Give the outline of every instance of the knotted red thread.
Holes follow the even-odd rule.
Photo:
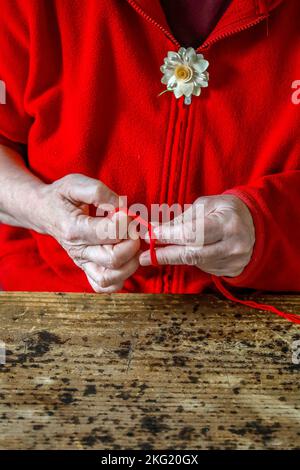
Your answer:
[[[123,212],[130,217],[137,221],[143,226],[147,228],[149,233],[150,249],[150,257],[152,265],[156,266],[160,266],[159,265],[157,258],[155,249],[155,245],[156,241],[153,227],[151,223],[145,220],[139,215],[130,211],[126,208],[118,208],[113,212],[118,212],[122,211]]]
[[[254,301],[248,300],[243,300],[236,297],[230,292],[226,288],[222,283],[219,277],[211,275],[212,281],[216,287],[225,298],[234,302],[256,309],[271,312],[276,314],[287,320],[296,324],[300,324],[300,316],[298,315],[287,312],[284,312],[271,305],[258,303]],[[141,216],[134,213],[125,208],[116,208],[115,212],[121,211],[136,220],[142,225],[148,228],[150,244],[150,256],[152,265],[159,266],[156,254],[155,246],[156,240],[153,227],[151,223],[144,220]]]

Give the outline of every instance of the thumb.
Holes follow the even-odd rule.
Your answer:
[[[88,177],[84,175],[78,174],[67,176],[68,180],[67,191],[66,197],[72,200],[72,202],[79,203],[92,204],[97,207],[103,204],[111,205],[115,208],[118,207],[119,201],[118,195],[109,188],[103,183],[96,179]]]

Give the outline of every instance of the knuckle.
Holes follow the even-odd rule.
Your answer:
[[[185,244],[192,244],[196,242],[196,235],[194,231],[189,227],[190,228],[187,228],[183,229],[183,239]]]
[[[194,201],[193,206],[202,205],[204,205],[209,202],[212,198],[212,196],[201,196],[199,197]]]
[[[119,284],[115,284],[111,285],[112,284],[105,285],[99,284],[95,284],[92,286],[96,293],[112,293],[116,292],[121,289],[122,289],[123,285],[123,283],[117,283]]]
[[[107,289],[106,290],[105,292],[108,293],[113,293],[117,292],[123,288],[123,283],[118,283],[118,284],[111,286]]]
[[[242,272],[244,268],[244,266],[238,265],[233,265],[225,270],[225,272],[224,276],[231,277],[235,277],[239,276]]]
[[[96,293],[102,293],[102,289],[100,285],[94,281],[96,280],[90,277],[90,276],[85,269],[83,269],[90,284],[93,289]]]
[[[201,260],[201,256],[200,253],[191,247],[185,247],[181,255],[182,256],[181,260],[183,263],[184,264],[191,265],[195,265],[200,264]]]
[[[242,242],[237,242],[235,243],[234,243],[231,249],[231,255],[238,256],[242,255],[244,252],[244,246]]]
[[[229,232],[233,235],[235,235],[239,234],[241,227],[240,220],[239,216],[235,213],[233,212],[231,217],[228,223],[228,227],[227,228]]]
[[[114,276],[107,271],[104,271],[102,275],[100,281],[99,279],[99,283],[102,288],[105,288],[109,287],[115,282],[114,277]]]
[[[102,293],[103,291],[101,287],[97,284],[93,283],[92,286],[93,288],[96,293]]]
[[[66,223],[64,223],[62,227],[62,231],[63,237],[65,241],[70,243],[74,242],[77,238],[77,234],[74,226],[70,224]]]
[[[103,268],[99,266],[94,266],[90,264],[86,264],[88,265],[83,265],[82,268],[85,272],[89,279],[91,279],[95,285],[96,285],[100,288],[102,288],[103,270]]]
[[[101,200],[102,195],[103,197],[103,193],[102,184],[99,182],[98,182],[95,188],[95,199],[98,200],[96,201]]]
[[[97,282],[101,288],[104,288],[108,286],[109,284],[109,277],[105,274],[101,274],[103,275],[99,277],[97,281]]]
[[[82,179],[83,176],[81,174],[77,173],[72,173],[63,177],[61,180],[67,182],[67,183],[72,182],[70,183],[75,183]]]
[[[70,175],[66,175],[57,181],[57,183],[61,189],[65,190],[70,187],[70,185],[76,184],[77,181],[79,176],[78,174],[68,174]]]
[[[102,284],[96,284],[94,288],[94,290],[98,293],[109,293],[109,288],[105,287],[107,286],[102,286]]]
[[[230,249],[230,254],[236,256],[240,256],[247,255],[249,251],[249,244],[245,238],[242,238],[240,237],[234,241]]]
[[[72,215],[70,217],[70,215],[67,217],[61,217],[61,219],[57,222],[56,227],[57,230],[60,234],[60,238],[65,241],[68,242],[72,242],[78,239],[77,222],[76,216]]]
[[[86,253],[87,255],[87,246],[81,246],[79,252],[80,250],[79,255],[79,259],[82,260],[88,259]]]
[[[70,246],[68,249],[68,253],[70,257],[74,260],[80,261],[82,259],[81,252],[82,254],[82,250],[81,247],[74,246]]]
[[[95,274],[94,275],[94,279],[97,284],[100,288],[103,288],[105,283],[106,277],[106,275],[101,271],[96,270]]]
[[[68,198],[73,199],[70,195],[72,191],[72,189],[76,187],[77,186],[81,186],[85,177],[83,175],[75,173],[74,173],[66,175],[59,180],[57,182],[57,189],[59,194],[64,198]]]
[[[113,269],[117,269],[119,268],[121,264],[121,260],[119,255],[117,254],[115,250],[112,250],[111,255],[110,253],[108,264],[109,268]]]

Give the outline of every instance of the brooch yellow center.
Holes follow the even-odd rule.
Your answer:
[[[183,65],[182,64],[177,66],[174,72],[176,79],[181,80],[185,82],[189,81],[192,77],[193,73],[192,69],[189,66]]]

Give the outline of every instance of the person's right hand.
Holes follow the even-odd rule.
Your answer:
[[[122,212],[116,212],[110,217],[90,217],[89,212],[89,205],[114,209],[118,206],[119,200],[118,196],[105,185],[99,181],[79,174],[70,174],[48,185],[41,185],[38,191],[38,203],[35,211],[39,221],[36,225],[40,228],[40,232],[53,236],[67,252],[74,262],[78,266],[85,272],[88,280],[95,292],[102,293],[108,293],[115,292],[121,289],[125,280],[133,274],[139,266],[138,255],[140,244],[139,239],[124,238],[130,218]],[[120,236],[112,237],[113,233]]]

